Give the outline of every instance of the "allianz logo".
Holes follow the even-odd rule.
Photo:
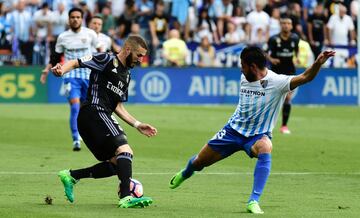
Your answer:
[[[141,79],[140,86],[140,90],[143,96],[148,100],[154,102],[158,102],[162,101],[167,98],[170,93],[171,89],[171,83],[169,77],[164,73],[160,71],[152,71],[148,73]]]
[[[345,96],[357,96],[358,94],[358,82],[357,77],[353,76],[326,76],[325,79],[325,83],[322,89],[322,96],[336,96],[340,97]]]

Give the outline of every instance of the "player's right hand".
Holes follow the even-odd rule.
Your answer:
[[[62,66],[60,63],[57,63],[53,68],[52,66],[51,70],[55,76],[60,77],[63,75]]]

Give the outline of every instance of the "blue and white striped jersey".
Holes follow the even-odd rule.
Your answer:
[[[74,32],[70,29],[60,34],[57,40],[56,45],[55,51],[58,53],[64,53],[65,59],[66,61],[80,58],[92,54],[93,48],[97,48],[100,46],[96,33],[92,30],[82,26],[79,32]],[[89,79],[90,70],[86,68],[77,68],[64,75],[63,78],[72,78]]]
[[[253,82],[248,82],[243,74],[241,75],[239,101],[238,105],[234,113],[228,122],[232,128],[241,134],[247,137],[272,131],[276,123],[278,115],[287,94],[290,90],[290,82],[293,76],[277,74],[270,70],[267,70],[267,74],[263,79]]]

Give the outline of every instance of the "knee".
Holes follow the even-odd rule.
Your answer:
[[[259,154],[266,153],[271,153],[272,151],[272,144],[270,139],[266,136],[265,136],[259,140],[255,143],[251,149],[253,154],[257,157]]]
[[[133,152],[129,145],[123,145],[121,146],[120,146],[116,149],[115,154],[116,156],[122,153],[131,153],[129,154],[133,155]]]

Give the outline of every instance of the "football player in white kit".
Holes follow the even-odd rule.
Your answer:
[[[42,72],[40,80],[45,85],[50,68],[60,62],[63,53],[66,61],[83,57],[92,54],[94,48],[99,49],[101,45],[98,42],[98,37],[94,31],[85,27],[82,27],[83,11],[79,8],[73,8],[68,12],[69,18],[69,25],[70,29],[60,34],[57,40],[55,48],[55,53],[51,55],[50,62]],[[78,68],[63,76],[63,85],[70,107],[70,126],[73,142],[73,151],[80,151],[80,141],[81,139],[78,130],[77,123],[77,119],[80,107],[80,104],[86,97],[89,80],[90,70],[86,68]]]
[[[326,51],[321,53],[311,67],[307,69],[300,75],[287,75],[277,74],[266,68],[266,57],[264,52],[260,48],[254,47],[247,47],[242,52],[240,57],[242,66],[242,72],[240,84],[239,103],[234,113],[225,126],[202,148],[200,152],[189,160],[187,166],[172,177],[170,184],[170,188],[175,189],[185,180],[192,176],[195,171],[200,171],[204,168],[241,150],[245,151],[250,158],[254,157],[258,159],[255,167],[254,174],[253,188],[247,206],[247,211],[251,213],[260,214],[264,213],[259,205],[259,200],[262,193],[271,169],[272,131],[276,123],[279,112],[288,92],[314,79],[318,73],[321,67],[330,57],[334,56],[335,51]]]

